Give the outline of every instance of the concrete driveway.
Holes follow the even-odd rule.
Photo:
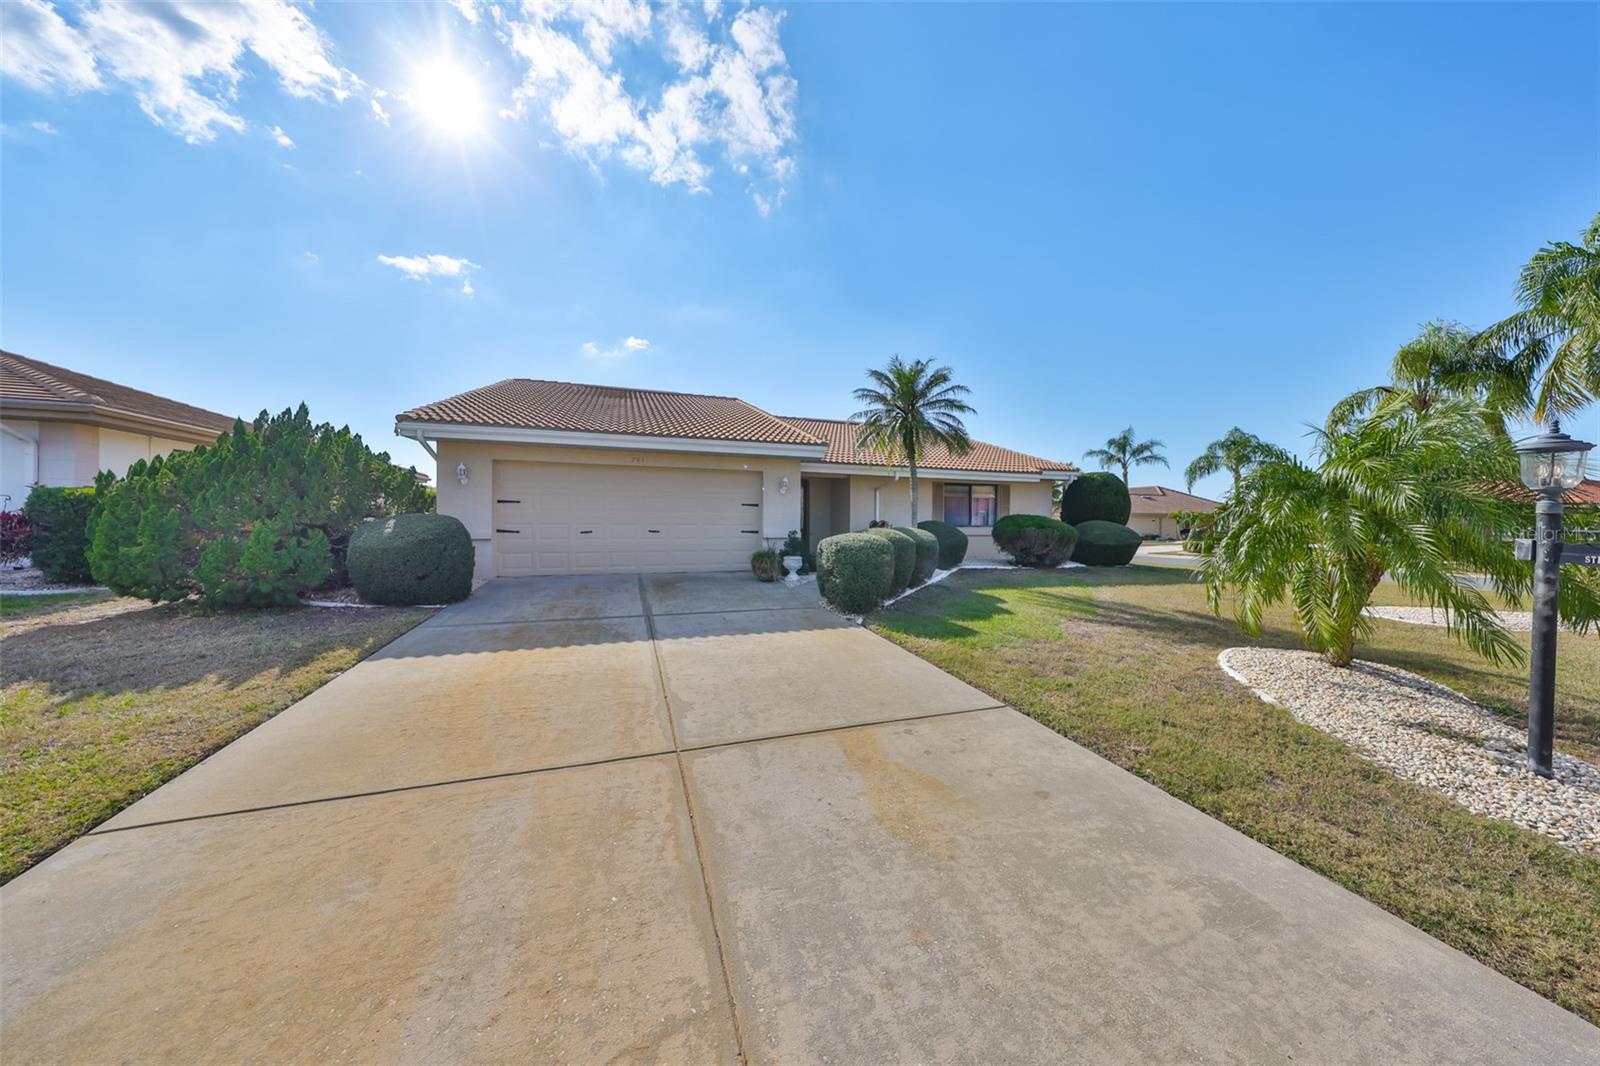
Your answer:
[[[814,585],[793,590],[736,576],[500,580],[435,618],[0,890],[0,1043],[7,1061],[628,1061],[1600,1062],[1600,1031],[818,605]]]

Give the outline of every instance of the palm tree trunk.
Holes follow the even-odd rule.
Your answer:
[[[911,515],[910,524],[914,529],[918,524],[918,473],[916,461],[914,455],[908,459],[909,477],[910,507]]]
[[[1130,485],[1130,471],[1128,462],[1124,459],[1121,464],[1122,472],[1122,479],[1125,486]]]

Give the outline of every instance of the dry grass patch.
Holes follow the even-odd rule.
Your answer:
[[[874,630],[1213,816],[1334,880],[1593,1022],[1600,1015],[1600,859],[1575,854],[1532,832],[1474,814],[1442,796],[1402,781],[1332,738],[1256,698],[1219,671],[1216,656],[1225,647],[1249,643],[1228,620],[1213,617],[1188,572],[1171,568],[1133,567],[1048,574],[999,571],[961,573],[871,619]],[[1455,688],[1507,715],[1526,716],[1525,672],[1484,663],[1440,629],[1380,621],[1359,657],[1399,666]],[[1569,636],[1562,640],[1557,699],[1558,749],[1593,761],[1600,753],[1600,638]],[[1299,647],[1287,611],[1270,616],[1260,645]],[[1402,602],[1396,589],[1384,588],[1378,602]]]
[[[0,623],[0,805],[8,812],[0,836],[0,880],[9,879],[407,631],[429,614],[421,609],[325,610],[303,608],[231,613],[206,612],[188,603],[155,607],[135,600],[99,598]]]

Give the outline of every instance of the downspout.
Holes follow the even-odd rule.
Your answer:
[[[416,440],[437,464],[438,458],[436,450],[429,442],[421,430],[414,431],[414,434],[408,434],[396,429],[396,435]]]
[[[896,469],[891,477],[882,481],[874,487],[874,521],[881,521],[881,488],[893,483],[897,483],[901,473]]]

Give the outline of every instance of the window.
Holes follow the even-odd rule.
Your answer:
[[[943,485],[943,520],[953,525],[972,527],[993,527],[997,514],[997,488],[992,485],[947,484]]]

